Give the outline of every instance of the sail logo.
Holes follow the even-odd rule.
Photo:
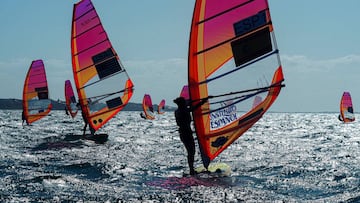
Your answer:
[[[235,33],[236,36],[240,36],[250,32],[265,25],[266,25],[267,21],[266,15],[266,11],[264,10],[254,15],[237,22],[233,25]]]
[[[214,112],[210,113],[210,130],[215,130],[221,128],[230,124],[237,120],[236,109],[237,109],[235,105],[231,105],[227,107]]]

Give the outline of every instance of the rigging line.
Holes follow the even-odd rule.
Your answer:
[[[106,98],[119,93],[124,92],[125,92],[126,89],[130,89],[128,88],[124,89],[119,91],[107,94],[95,96],[93,97],[89,97],[92,98],[96,98],[96,100],[92,102],[94,102],[95,103]]]
[[[241,99],[241,97],[239,97],[239,100],[235,101],[229,105],[223,106],[219,108],[215,109],[202,113],[203,115],[212,113],[213,112],[221,110],[227,108],[228,106],[236,104],[246,100],[258,94],[268,91],[267,89],[262,89],[264,90],[261,90],[257,92],[251,94],[245,95],[244,94]]]
[[[233,37],[219,43],[207,48],[202,50],[195,53],[196,55],[201,54],[210,50],[216,48],[220,46],[228,43],[237,39],[242,38],[250,34],[251,33],[255,32],[255,30],[260,30],[267,26],[271,24],[271,21],[268,22],[262,26],[245,34]]]
[[[120,93],[127,91],[125,90],[129,90],[133,89],[133,87],[129,87],[127,88],[126,88],[122,90],[115,92],[106,94],[100,95],[95,96],[82,99],[83,100],[91,99],[92,98],[96,98],[96,101],[98,101],[110,96]]]
[[[125,72],[124,68],[123,70],[121,70],[112,74],[102,78],[98,80],[83,86],[84,87],[82,87],[78,89],[83,89],[87,87],[102,81],[108,78],[122,73],[123,72]]]
[[[227,99],[226,99],[219,101],[208,103],[211,104],[217,104],[225,102],[230,101],[237,99],[240,99],[245,97],[249,95],[254,95],[254,96],[261,93],[268,91],[267,89],[265,90],[258,90],[257,92],[245,95],[243,95]]]
[[[252,64],[254,64],[254,63],[264,59],[274,54],[276,54],[280,51],[277,49],[273,51],[268,53],[268,54],[263,55],[263,56],[256,59],[252,61],[242,65],[230,71],[220,75],[213,78],[208,79],[203,81],[198,84],[200,85],[206,83],[208,83],[214,80],[218,79],[227,75],[231,73],[235,72]]]
[[[248,0],[248,1],[241,4],[235,6],[224,11],[212,16],[208,18],[198,22],[197,24],[200,24],[215,18],[231,11],[246,5],[247,4],[248,4],[254,1],[255,0]]]
[[[257,88],[245,90],[235,92],[225,93],[227,94],[215,95],[210,95],[207,97],[206,98],[208,99],[220,97],[233,95],[236,94],[245,93],[255,91],[263,90],[267,91],[270,88],[277,87],[281,86],[279,87],[285,87],[285,85],[284,84],[280,84],[285,80],[281,80],[281,81],[275,83],[269,86],[260,88]],[[203,99],[206,99],[204,98],[200,98],[202,99],[197,99],[192,101],[192,102],[199,101]]]

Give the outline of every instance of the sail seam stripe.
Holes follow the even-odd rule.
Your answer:
[[[249,33],[245,33],[247,34],[236,36],[234,37],[221,42],[212,46],[197,52],[196,51],[196,55],[201,54],[205,52],[209,51],[220,46],[235,40],[243,37]],[[257,30],[259,30],[269,25],[271,25],[271,21],[270,21],[263,26],[256,29]],[[253,30],[252,32],[254,32]]]
[[[246,5],[247,4],[248,4],[254,1],[255,0],[250,0],[248,1],[243,3],[228,9],[224,11],[212,16],[208,18],[198,22],[197,24],[200,24],[215,18],[231,11]]]
[[[80,54],[93,48],[101,44],[102,43],[107,42],[105,41],[109,41],[107,37],[105,40],[104,38],[104,40],[97,43],[85,49],[80,51],[81,52],[78,52],[72,56],[76,56]]]
[[[94,26],[89,28],[83,32],[79,34],[77,34],[77,35],[72,37],[73,39],[78,37],[84,34],[89,31],[94,29],[99,26],[103,26],[101,25],[103,24],[99,23],[95,25]]]
[[[95,11],[96,15],[97,14],[93,5],[91,6],[93,7],[86,12],[81,15],[75,19],[74,20],[76,21],[81,18],[83,17],[92,11]]]

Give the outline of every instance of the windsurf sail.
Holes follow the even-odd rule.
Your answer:
[[[74,79],[82,111],[93,129],[98,130],[128,104],[133,94],[133,84],[120,60],[118,55],[112,45],[105,31],[98,15],[91,1],[89,0],[83,0],[78,3],[74,4],[72,22],[71,42],[72,62]]]
[[[351,122],[355,120],[354,112],[353,107],[351,96],[349,92],[344,92],[341,99],[340,104],[340,112],[341,120],[346,123],[347,122]]]
[[[184,85],[180,93],[180,97],[182,97],[186,99],[184,100],[189,100],[190,99],[188,85]]]
[[[190,98],[188,85],[184,85],[180,93],[180,97],[181,97],[185,98],[186,104],[189,105],[190,105]]]
[[[145,94],[143,98],[142,105],[143,110],[145,114],[146,119],[150,119],[151,120],[155,119],[153,107],[152,101],[150,95],[146,94]]]
[[[196,134],[198,138],[203,163],[205,167],[225,149],[257,122],[273,103],[279,94],[284,82],[281,63],[267,0],[196,0],[191,27],[189,44],[188,83],[191,102],[193,107],[203,99],[209,99],[206,103],[192,111]],[[264,99],[256,107],[252,109],[252,98],[259,95]]]
[[[157,110],[158,114],[164,114],[165,113],[164,108],[165,110],[165,101],[166,100],[162,99],[158,106],[158,112]]]
[[[70,80],[66,80],[65,83],[65,101],[66,109],[70,114],[73,119],[77,114],[78,111],[77,102]]]
[[[42,60],[34,60],[31,64],[26,76],[23,89],[23,112],[27,123],[30,124],[46,116],[50,113],[52,106],[51,100],[49,98],[49,93],[46,75],[45,68]]]

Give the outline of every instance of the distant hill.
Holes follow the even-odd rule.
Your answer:
[[[21,110],[22,108],[22,100],[18,99],[0,99],[0,109],[11,110]],[[126,111],[142,111],[142,104],[136,103],[128,103],[124,108],[123,110]],[[65,108],[65,102],[60,100],[56,101],[52,100],[53,110],[64,110]],[[174,111],[175,109],[174,107],[166,106],[165,107],[165,111]],[[154,109],[158,109],[158,105],[154,105]]]

